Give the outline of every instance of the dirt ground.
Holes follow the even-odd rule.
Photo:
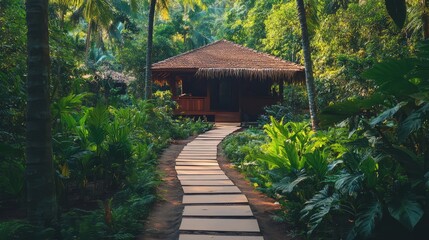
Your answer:
[[[145,222],[145,231],[136,239],[143,240],[170,240],[178,239],[179,235],[179,229],[183,207],[182,203],[183,191],[175,171],[175,160],[183,148],[188,142],[192,141],[195,137],[184,140],[176,141],[164,151],[159,160],[159,170],[163,175],[163,183],[159,186],[158,191],[160,198],[154,206],[148,218]],[[272,219],[272,215],[279,210],[279,205],[274,204],[275,201],[261,193],[254,190],[249,181],[246,180],[242,174],[233,168],[233,167],[224,156],[219,145],[217,158],[221,168],[240,189],[247,197],[252,210],[259,224],[260,228],[265,240],[292,240],[293,238],[287,235],[287,230],[285,224],[276,222]]]

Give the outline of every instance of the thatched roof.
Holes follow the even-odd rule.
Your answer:
[[[102,79],[110,79],[115,82],[119,83],[130,84],[131,82],[136,80],[136,78],[127,74],[115,71],[105,68],[100,71],[96,72],[96,76],[97,75]]]
[[[171,72],[195,72],[197,77],[204,78],[221,78],[232,77],[263,80],[269,78],[276,80],[282,79],[289,82],[295,82],[304,80],[304,67],[294,63],[286,61],[268,54],[259,52],[254,50],[234,43],[226,40],[221,40],[202,47],[161,61],[152,65],[153,76],[155,80],[161,80],[160,78],[166,77]]]

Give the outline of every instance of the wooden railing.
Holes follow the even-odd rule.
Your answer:
[[[205,107],[206,98],[204,97],[193,97],[187,96],[185,97],[180,97],[176,99],[177,104],[178,102],[179,107],[178,111],[204,111],[206,110]]]

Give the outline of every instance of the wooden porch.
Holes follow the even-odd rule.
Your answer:
[[[212,110],[210,107],[210,97],[201,97],[183,96],[181,97],[175,97],[174,99],[178,104],[178,109],[175,110],[175,115],[190,116],[212,116],[215,122],[234,122],[251,121],[255,120],[257,116],[261,114],[264,107],[275,104],[280,100],[276,97],[239,97],[239,111],[226,111]]]

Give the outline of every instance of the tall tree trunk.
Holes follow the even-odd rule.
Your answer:
[[[48,24],[48,0],[26,0],[26,16],[28,31],[27,37],[28,63],[27,92],[27,118],[26,122],[27,134],[27,140],[26,155],[27,159],[26,180],[28,219],[33,223],[42,226],[51,226],[56,223],[57,213],[57,207],[55,187],[54,171],[52,157],[51,115],[50,111],[49,88],[49,70],[50,66],[49,47]]]
[[[311,52],[308,33],[304,3],[304,0],[297,0],[297,5],[298,15],[300,23],[302,35],[302,41],[304,56],[305,66],[305,70],[306,84],[309,104],[309,108],[312,126],[313,130],[317,130],[318,126],[317,109],[315,99],[315,87],[313,73],[311,56]]]
[[[86,40],[85,57],[85,61],[88,62],[89,53],[91,45],[91,35],[93,24],[92,20],[89,20],[87,31]]]
[[[147,45],[146,64],[144,84],[145,88],[144,94],[144,98],[146,99],[150,98],[152,94],[152,92],[151,67],[152,57],[153,39],[154,15],[155,13],[156,0],[151,0],[150,5],[149,17],[148,22],[148,26]]]
[[[428,0],[422,0],[422,4],[423,12],[422,16],[423,30],[423,38],[424,40],[429,39],[429,14],[427,10],[428,6]]]

